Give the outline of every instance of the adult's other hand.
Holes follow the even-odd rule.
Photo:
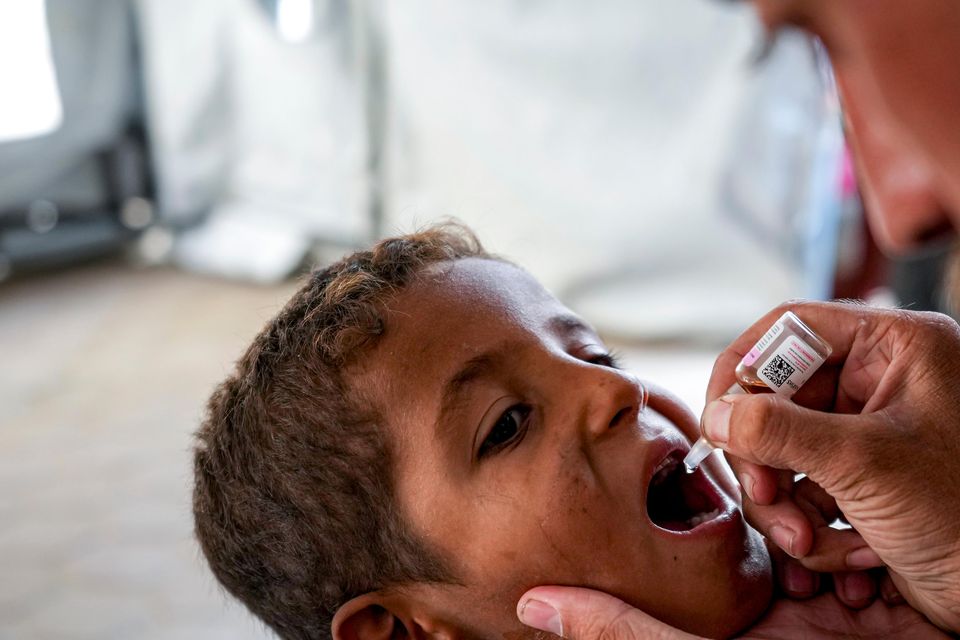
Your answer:
[[[909,602],[943,628],[960,631],[960,394],[960,326],[941,314],[871,309],[860,305],[829,303],[788,303],[768,313],[718,356],[709,387],[703,425],[708,437],[725,451],[745,490],[744,509],[750,522],[806,566],[819,571],[841,571],[885,563],[897,588]],[[735,365],[775,320],[789,308],[831,344],[835,352],[790,403],[772,394],[717,396],[732,385]],[[852,524],[855,531],[837,531],[826,526],[837,515]],[[795,484],[793,471],[805,473],[808,479]]]
[[[536,587],[524,594],[518,605],[518,616],[524,624],[572,640],[689,640],[701,638],[671,627],[608,594],[583,588],[582,587]],[[890,606],[879,600],[859,611],[851,611],[830,592],[807,601],[777,600],[764,617],[740,637],[796,639],[819,638],[867,638],[937,639],[948,638],[908,605]]]

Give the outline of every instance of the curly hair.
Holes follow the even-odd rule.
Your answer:
[[[339,606],[357,595],[411,582],[455,583],[449,563],[407,528],[395,504],[388,442],[381,417],[358,389],[351,388],[345,370],[384,332],[383,303],[429,265],[469,257],[490,258],[472,233],[460,226],[447,224],[409,235],[389,239],[313,273],[277,316],[259,334],[237,364],[236,371],[218,387],[209,401],[207,415],[196,436],[193,503],[195,530],[203,552],[219,582],[283,638],[329,638],[331,621]]]

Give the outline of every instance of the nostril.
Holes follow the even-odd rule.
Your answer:
[[[918,232],[914,240],[917,245],[924,245],[931,244],[948,239],[952,239],[956,231],[946,211],[941,209],[938,220],[934,223]]]
[[[611,429],[615,428],[618,424],[627,418],[633,411],[634,407],[632,406],[628,406],[619,410],[613,417],[610,421],[608,428]]]

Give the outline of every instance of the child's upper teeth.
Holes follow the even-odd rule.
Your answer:
[[[671,456],[669,456],[659,463],[654,472],[652,480],[652,484],[655,486],[663,482],[669,474],[672,469],[676,467],[677,463],[677,460]]]

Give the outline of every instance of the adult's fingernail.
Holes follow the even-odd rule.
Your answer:
[[[774,525],[770,527],[769,535],[779,547],[793,557],[796,557],[793,547],[796,536],[796,533],[791,529],[782,525]]]
[[[756,500],[753,491],[755,483],[754,479],[748,472],[744,472],[739,475],[739,481],[748,497],[751,501],[756,502]]]
[[[871,578],[867,574],[859,572],[844,574],[840,579],[842,586],[840,587],[847,601],[857,603],[869,600],[874,596],[874,584]]]
[[[882,566],[883,563],[878,554],[869,547],[863,547],[847,553],[846,560],[847,566],[851,569],[867,569]]]
[[[813,594],[816,589],[815,580],[815,576],[813,572],[796,563],[787,562],[783,569],[783,575],[784,587],[791,595],[798,596],[808,596]]]
[[[897,588],[890,579],[888,579],[881,582],[881,592],[883,600],[890,605],[901,604],[905,602],[905,600]]]
[[[717,445],[724,444],[729,440],[729,424],[732,405],[724,396],[708,404],[703,412],[702,421],[704,430],[709,440]]]
[[[519,619],[526,625],[540,630],[549,632],[562,637],[563,633],[562,621],[559,612],[551,606],[541,601],[533,599],[529,599],[519,605],[518,614]]]

